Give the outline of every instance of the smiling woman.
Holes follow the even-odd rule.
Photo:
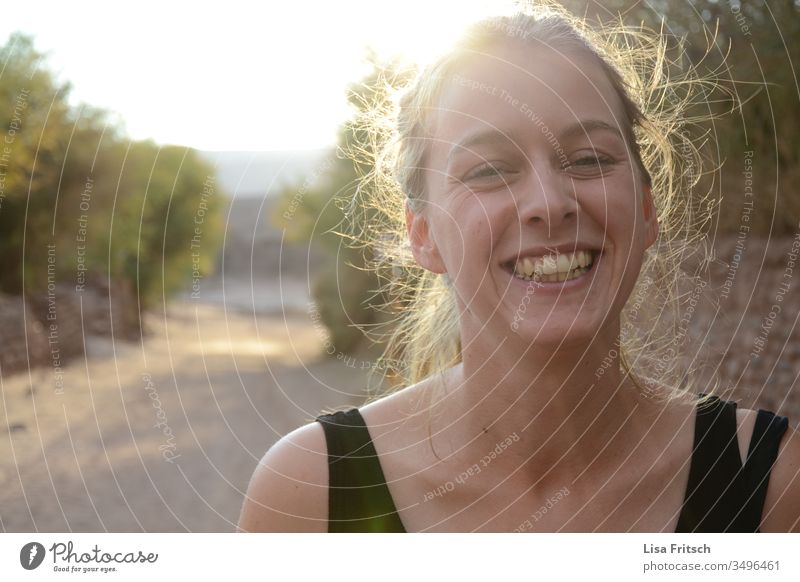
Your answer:
[[[736,410],[736,404],[699,391],[675,358],[676,322],[669,317],[680,310],[680,259],[710,216],[696,213],[695,184],[701,157],[683,129],[689,121],[681,118],[704,83],[690,71],[680,81],[669,77],[663,38],[625,29],[594,31],[558,9],[486,19],[472,26],[454,49],[424,70],[389,103],[378,103],[370,127],[380,152],[359,191],[358,206],[381,220],[369,222],[361,233],[377,245],[378,269],[390,266],[392,298],[406,307],[396,325],[386,359],[405,387],[361,408],[329,414],[285,437],[268,452],[253,477],[240,524],[242,530],[289,531],[787,531],[800,529],[799,438],[787,433],[788,420],[766,411]]]

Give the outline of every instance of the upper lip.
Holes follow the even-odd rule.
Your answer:
[[[508,265],[512,265],[517,262],[522,258],[527,257],[538,257],[556,254],[561,254],[572,253],[584,250],[585,251],[602,252],[602,246],[597,246],[585,243],[569,243],[565,244],[553,245],[534,246],[521,250],[514,256],[506,260],[503,264]]]

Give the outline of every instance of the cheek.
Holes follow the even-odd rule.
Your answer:
[[[441,209],[437,213],[436,218],[431,223],[434,242],[448,272],[451,276],[460,269],[467,251],[465,247],[467,235],[459,219],[446,209]]]
[[[448,272],[453,278],[463,274],[480,275],[486,270],[495,244],[501,233],[501,228],[490,217],[490,209],[484,208],[479,204],[473,205],[462,205],[457,208],[442,209],[435,226],[436,232],[436,242]]]
[[[441,231],[446,239],[444,243],[452,245],[454,249],[460,249],[458,253],[473,252],[478,241],[486,241],[488,236],[492,229],[487,216],[488,209],[483,208],[481,204],[473,201],[463,201],[447,206],[443,206],[440,211],[440,218],[439,222],[442,227]]]
[[[608,189],[588,193],[583,198],[583,208],[589,210],[592,216],[600,225],[604,225],[609,234],[620,234],[625,232],[630,233],[643,227],[643,221],[641,205],[635,199],[636,193],[610,184]]]

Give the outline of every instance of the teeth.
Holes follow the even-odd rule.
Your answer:
[[[568,274],[569,271],[572,270],[572,260],[567,258],[564,254],[557,256],[557,268],[560,273]],[[576,255],[572,255],[573,258]]]
[[[536,270],[541,274],[552,274],[558,272],[558,262],[557,257],[551,256],[545,256],[540,260],[536,266],[537,268]]]
[[[592,264],[592,251],[581,251],[574,253],[551,255],[540,257],[525,257],[517,261],[514,267],[514,274],[521,278],[529,280],[533,278],[538,281],[564,281],[587,272]]]
[[[522,273],[526,276],[531,277],[534,273],[534,263],[532,259],[528,257],[525,257],[522,262]]]

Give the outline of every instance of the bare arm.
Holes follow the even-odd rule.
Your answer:
[[[323,429],[316,421],[298,429],[282,438],[269,449],[259,463],[251,479],[238,523],[238,532],[326,532],[328,515],[328,480],[327,449]]]

